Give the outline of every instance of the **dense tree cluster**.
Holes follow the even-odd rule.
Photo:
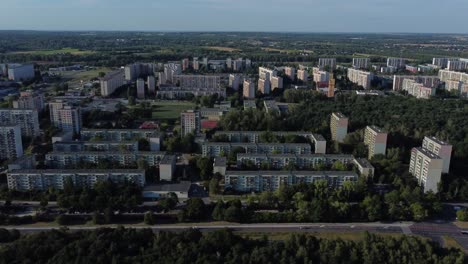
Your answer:
[[[392,237],[384,237],[372,234],[366,233],[363,240],[357,241],[320,239],[316,237],[303,234],[294,234],[283,241],[269,241],[265,239],[255,240],[241,237],[228,230],[203,233],[197,230],[191,230],[179,233],[160,232],[155,234],[149,229],[142,230],[119,228],[115,229],[100,229],[93,231],[70,232],[58,230],[21,237],[13,242],[0,246],[0,263],[65,263],[71,260],[75,263],[257,263],[338,263],[363,264],[386,263],[422,263],[459,264],[466,263],[466,256],[459,250],[442,248],[433,242],[410,236]]]

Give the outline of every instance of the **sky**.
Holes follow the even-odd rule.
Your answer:
[[[86,30],[139,31],[247,31],[288,32],[372,32],[447,33],[468,33],[468,0],[0,0],[0,30],[65,30],[69,31]]]

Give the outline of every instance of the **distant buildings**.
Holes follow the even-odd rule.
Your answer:
[[[365,144],[368,148],[368,158],[371,159],[376,155],[380,154],[385,156],[386,152],[387,138],[388,134],[382,130],[382,129],[375,126],[367,126],[365,130],[364,138],[364,142]]]
[[[21,130],[19,125],[0,125],[0,159],[16,159],[23,156],[23,150],[21,134]]]
[[[153,75],[156,69],[156,64],[152,63],[136,63],[129,65],[125,66],[124,73],[125,71],[125,80],[132,81],[134,81],[141,77],[145,77],[148,75]]]
[[[343,143],[344,139],[345,138],[347,134],[348,124],[348,118],[343,115],[344,114],[338,113],[332,113],[330,123],[330,127],[331,131],[332,139],[333,140],[340,143]]]
[[[0,109],[0,125],[19,125],[21,129],[21,136],[35,137],[40,135],[39,123],[38,112],[36,109]]]
[[[432,87],[427,87],[422,84],[423,83],[418,83],[414,80],[408,79],[404,79],[403,82],[402,89],[403,91],[407,91],[409,95],[411,95],[419,99],[428,99],[432,96],[435,96],[436,92],[436,88]]]
[[[250,80],[244,80],[243,87],[243,97],[247,99],[254,99],[255,97],[255,84]]]
[[[101,95],[102,96],[109,96],[113,93],[119,88],[125,84],[124,73],[122,70],[117,70],[106,74],[103,78],[100,79]]]
[[[443,69],[447,68],[448,62],[451,58],[433,58],[432,64],[439,67],[439,68]]]
[[[243,106],[244,110],[251,109],[255,109],[257,108],[255,100],[244,100]]]
[[[283,80],[281,77],[277,76],[277,71],[275,70],[263,67],[259,67],[259,79],[262,80],[267,81],[270,83],[271,91],[275,90],[276,89],[283,89]]]
[[[371,88],[371,83],[374,78],[374,77],[373,73],[365,71],[358,70],[350,68],[348,68],[347,76],[350,81],[362,87],[367,90]]]
[[[391,57],[387,58],[387,67],[393,67],[398,69],[406,67],[405,66],[405,60],[404,58],[400,58]]]
[[[186,111],[181,113],[181,130],[182,136],[185,136],[191,133],[196,135],[200,133],[201,129],[201,116],[199,111],[195,110],[188,110]]]
[[[370,58],[353,58],[352,65],[353,68],[358,69],[365,69],[369,68],[370,60]]]
[[[411,158],[410,162],[409,171],[413,176],[415,176],[425,192],[431,191],[436,192],[438,191],[438,183],[440,183],[443,166],[443,160],[438,156],[423,148],[413,148],[411,152]]]
[[[31,91],[20,92],[20,96],[17,101],[13,101],[13,108],[18,109],[35,109],[39,112],[43,112],[41,111],[44,110],[45,106],[44,101],[44,96],[41,94],[35,93]]]
[[[147,79],[148,92],[153,95],[156,94],[156,84],[155,77],[153,76],[148,76]]]
[[[61,101],[58,101],[49,103],[50,114],[50,118],[52,125],[53,125],[64,132],[71,132],[76,134],[80,133],[82,125],[82,121],[81,108]]]
[[[78,170],[74,169],[72,170],[14,170],[8,173],[7,176],[8,187],[10,190],[27,191],[44,191],[52,188],[60,190],[63,190],[68,178],[73,182],[74,186],[80,187],[93,188],[96,182],[110,180],[117,183],[132,182],[141,187],[145,185],[145,170],[100,170],[96,169],[90,170]]]
[[[8,64],[8,79],[14,81],[19,82],[17,81],[22,81],[34,78],[35,74],[34,69],[34,65],[30,64]]]
[[[321,70],[326,70],[330,71],[336,69],[336,58],[319,58],[318,66],[320,69]]]

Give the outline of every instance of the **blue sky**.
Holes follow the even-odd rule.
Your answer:
[[[133,30],[156,31],[280,31],[303,32],[365,32],[468,33],[468,0],[0,0],[0,29],[63,30]]]

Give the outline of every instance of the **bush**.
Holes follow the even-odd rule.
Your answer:
[[[468,209],[464,208],[465,209],[458,210],[456,214],[457,216],[457,220],[462,221],[468,221]]]

